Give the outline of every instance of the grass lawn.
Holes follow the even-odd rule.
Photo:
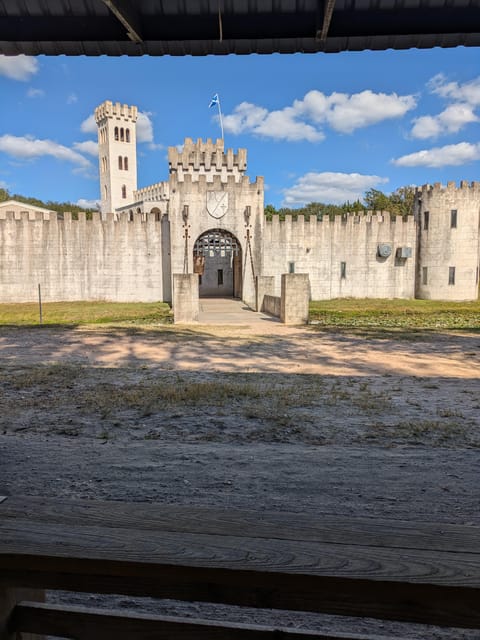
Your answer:
[[[43,324],[50,325],[77,325],[111,323],[120,324],[154,324],[171,322],[172,317],[169,305],[163,302],[149,303],[121,303],[99,302],[58,302],[42,304],[43,318]],[[0,325],[34,325],[39,324],[39,308],[37,303],[19,303],[17,304],[0,304]]]
[[[450,302],[425,300],[345,299],[336,299],[324,301],[312,301],[310,305],[310,321],[321,327],[355,329],[380,329],[393,330],[397,329],[416,330],[447,330],[451,329],[480,331],[480,300],[472,302]]]

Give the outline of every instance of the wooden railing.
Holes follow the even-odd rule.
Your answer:
[[[480,528],[460,525],[416,523],[330,516],[306,516],[139,504],[83,502],[50,499],[9,497],[0,504],[0,638],[27,638],[32,633],[82,639],[147,639],[276,640],[374,638],[375,635],[339,634],[185,618],[177,618],[27,601],[25,597],[41,600],[43,590],[63,590],[88,593],[123,594],[307,612],[319,612],[466,628],[480,629]]]

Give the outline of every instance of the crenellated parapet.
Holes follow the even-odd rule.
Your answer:
[[[182,149],[180,150],[176,147],[169,147],[168,152],[169,170],[171,175],[176,175],[180,176],[187,175],[220,174],[225,176],[234,175],[238,181],[247,169],[247,149],[240,149],[235,154],[232,148],[224,152],[224,141],[220,139],[213,143],[211,139],[204,141],[200,138],[195,142],[190,138],[186,138]]]
[[[200,174],[196,176],[191,174],[172,174],[170,177],[170,192],[180,187],[187,188],[193,188],[199,191],[214,187],[220,189],[225,186],[247,188],[251,188],[259,191],[264,189],[264,177],[258,176],[255,180],[251,180],[249,176],[245,175],[241,176],[239,180],[235,175],[213,174]]]
[[[170,189],[169,182],[164,181],[136,190],[134,193],[134,197],[135,201],[164,201],[169,199],[170,193]]]
[[[148,213],[143,216],[130,216],[128,211],[124,211],[119,213],[108,213],[102,216],[101,212],[93,212],[88,218],[85,212],[72,213],[70,212],[59,213],[54,211],[50,212],[20,211],[22,212],[5,211],[7,212],[0,212],[0,224],[16,223],[29,224],[45,223],[46,229],[59,224],[63,224],[66,226],[85,225],[102,227],[106,224],[118,224],[122,223],[137,224],[142,224],[146,222],[158,222],[158,218],[154,214]]]
[[[417,187],[416,192],[417,197],[430,196],[435,196],[449,194],[454,194],[458,193],[461,197],[466,194],[475,197],[480,197],[480,181],[474,181],[470,182],[466,181],[460,181],[459,186],[453,181],[449,181],[446,186],[440,183],[434,183],[433,185],[425,184],[420,187]]]
[[[138,116],[138,108],[135,106],[131,106],[117,102],[114,103],[107,100],[96,108],[94,114],[96,123],[100,126],[105,119],[119,118],[123,121],[129,121],[133,123],[136,123]]]

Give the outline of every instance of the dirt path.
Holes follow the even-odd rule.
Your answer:
[[[480,524],[480,468],[477,460],[480,448],[480,335],[447,334],[410,340],[317,332],[311,328],[276,326],[274,335],[260,324],[254,326],[163,328],[148,331],[120,330],[1,329],[0,339],[0,495],[21,494],[159,502],[321,514],[325,513]],[[363,620],[354,622],[332,616],[302,616],[286,613],[274,620],[279,624],[346,632],[402,633],[406,638],[480,638],[479,632],[446,631]],[[225,607],[163,602],[156,612],[261,622],[269,620],[266,612],[231,611]],[[122,598],[120,605],[148,611],[151,604]],[[92,604],[106,604],[93,595]]]

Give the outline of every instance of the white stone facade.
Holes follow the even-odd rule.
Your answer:
[[[172,301],[174,275],[197,275],[200,295],[233,295],[256,307],[260,295],[280,296],[282,273],[308,274],[311,300],[347,297],[370,298],[419,298],[443,300],[474,300],[478,298],[480,249],[480,183],[425,186],[417,190],[414,215],[394,218],[386,212],[370,212],[319,219],[315,217],[266,221],[264,214],[264,185],[262,176],[253,181],[247,175],[247,150],[224,150],[223,141],[186,140],[182,150],[169,148],[169,180],[138,189],[136,183],[136,107],[105,102],[95,112],[99,133],[99,157],[106,171],[100,173],[100,186],[107,196],[102,201],[102,213],[88,220],[84,215],[60,215],[14,201],[0,203],[0,302],[18,302],[35,300],[40,283],[46,300]],[[119,170],[119,156],[128,158],[127,169]],[[123,198],[122,187],[128,183],[129,198]]]

